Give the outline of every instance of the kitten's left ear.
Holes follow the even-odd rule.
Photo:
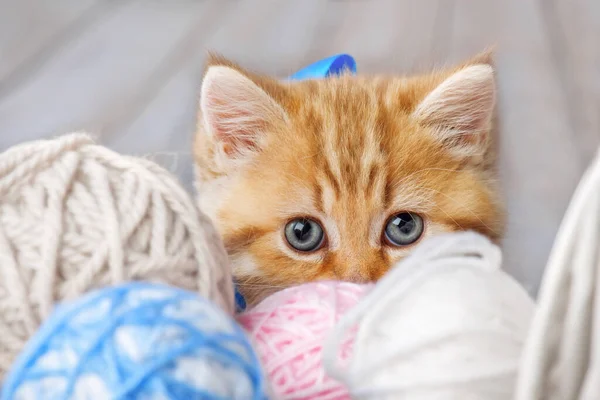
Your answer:
[[[260,149],[261,145],[264,141],[266,132],[286,123],[286,113],[278,103],[258,85],[244,74],[229,66],[218,65],[209,67],[204,77],[201,90],[200,108],[204,127],[206,132],[222,151],[226,159],[233,161],[247,158]]]
[[[465,67],[446,79],[430,93],[426,97],[416,108],[413,115],[419,122],[432,128],[435,135],[448,149],[458,156],[465,157],[473,157],[484,153],[489,143],[490,131],[495,104],[496,92],[493,67],[482,63]]]

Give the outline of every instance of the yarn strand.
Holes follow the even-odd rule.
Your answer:
[[[124,281],[123,262],[124,255],[121,234],[119,227],[120,223],[112,190],[111,190],[106,169],[96,168],[90,168],[91,192],[97,200],[102,213],[105,217],[104,230],[104,237],[107,239],[108,255],[109,260],[106,260],[110,266],[111,280],[115,283],[120,283]]]
[[[30,177],[45,166],[49,165],[64,154],[65,152],[74,151],[82,147],[93,143],[92,139],[87,135],[80,133],[76,133],[59,138],[60,140],[53,141],[43,140],[35,141],[11,148],[2,154],[2,161],[0,164],[0,196],[5,196],[8,191],[15,190],[20,184],[18,183],[26,181],[25,177]]]
[[[58,267],[58,253],[61,239],[60,235],[63,230],[63,199],[67,192],[75,174],[76,169],[79,163],[79,157],[74,153],[67,153],[56,168],[57,172],[55,180],[48,183],[48,188],[47,211],[43,223],[48,232],[44,237],[44,240],[41,257],[41,277],[46,284],[39,288],[40,304],[39,302],[41,319],[45,319],[50,313],[55,300],[55,284]]]
[[[30,302],[24,280],[18,267],[13,251],[7,242],[5,230],[0,224],[0,262],[2,274],[2,280],[8,289],[10,287],[10,293],[6,293],[7,296],[14,296],[15,301],[19,306],[19,310],[21,313],[26,331],[30,335],[34,333],[40,321],[34,317],[34,313]],[[16,336],[11,331],[11,329],[3,329],[3,335],[7,336],[13,340]],[[6,368],[9,366],[2,362],[1,368]]]

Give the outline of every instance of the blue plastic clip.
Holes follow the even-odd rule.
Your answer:
[[[316,62],[300,70],[288,78],[295,80],[308,79],[313,79],[324,78],[333,75],[338,75],[346,71],[356,74],[356,62],[352,56],[345,54],[340,54]]]

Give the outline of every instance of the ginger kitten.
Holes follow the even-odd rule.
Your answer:
[[[458,67],[419,76],[345,76],[303,81],[283,81],[249,72],[218,56],[211,56],[202,84],[198,127],[194,147],[200,207],[213,219],[230,254],[238,287],[250,305],[281,288],[309,281],[334,279],[356,282],[377,281],[396,262],[406,256],[422,238],[448,231],[475,230],[497,241],[503,231],[503,210],[497,191],[492,141],[492,125],[496,93],[494,74],[489,55],[482,55]]]

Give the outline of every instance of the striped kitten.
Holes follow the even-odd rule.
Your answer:
[[[443,232],[472,229],[498,241],[503,230],[503,212],[495,181],[492,127],[496,91],[494,73],[489,54],[485,54],[455,68],[417,76],[345,76],[303,81],[281,81],[249,72],[218,56],[211,56],[202,84],[198,127],[194,147],[200,207],[211,216],[224,240],[233,264],[235,277],[242,293],[250,304],[281,288],[309,281],[333,279],[360,282],[377,281],[396,262],[406,256],[422,238]]]

